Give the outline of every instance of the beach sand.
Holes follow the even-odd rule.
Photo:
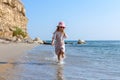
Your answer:
[[[40,44],[34,43],[35,44],[21,43],[14,43],[4,44],[0,43],[0,80],[6,80],[6,77],[8,73],[11,68],[14,68],[14,65],[10,63],[15,63],[13,62],[17,61],[17,58],[18,60],[20,56],[24,56],[27,51],[30,50],[35,47],[39,45]],[[11,77],[13,77],[12,75]]]

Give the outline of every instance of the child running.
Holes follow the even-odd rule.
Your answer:
[[[57,56],[58,60],[58,63],[64,63],[63,60],[65,57],[65,46],[64,39],[68,37],[67,36],[65,32],[64,33],[65,25],[63,22],[59,22],[57,26],[57,28],[55,32],[53,33],[52,42],[53,47],[55,44],[55,52]]]

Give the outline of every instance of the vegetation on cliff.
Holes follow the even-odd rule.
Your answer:
[[[19,38],[20,37],[25,38],[27,35],[28,34],[21,29],[22,28],[17,27],[16,28],[13,32],[13,36],[15,36]]]
[[[28,36],[27,33],[27,24],[28,20],[26,16],[25,15],[25,10],[24,5],[19,1],[21,0],[0,0],[0,38],[6,38],[11,39],[15,37],[13,36],[17,36],[20,35],[24,38]],[[15,28],[14,26],[19,26],[19,28]]]

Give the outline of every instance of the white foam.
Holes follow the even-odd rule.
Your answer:
[[[57,63],[59,64],[64,64],[66,63],[62,60]]]

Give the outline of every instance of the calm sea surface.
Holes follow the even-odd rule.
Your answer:
[[[87,41],[86,44],[77,44],[77,42],[75,41],[68,42],[73,44],[66,44],[66,55],[65,64],[61,65],[56,63],[56,60],[54,51],[54,47],[53,47],[50,45],[41,45],[27,52],[26,56],[22,57],[16,65],[15,69],[13,69],[17,71],[17,75],[15,72],[16,79],[13,80],[120,80],[120,41]]]

